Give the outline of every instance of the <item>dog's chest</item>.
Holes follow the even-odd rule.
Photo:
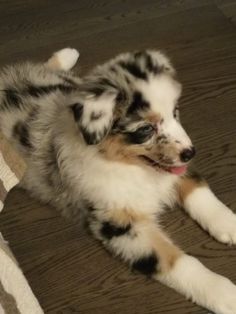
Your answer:
[[[109,208],[132,208],[136,210],[153,213],[158,211],[163,203],[170,204],[175,196],[174,186],[178,177],[165,173],[155,173],[146,171],[141,168],[134,166],[129,166],[117,164],[109,165],[91,165],[90,166],[82,180],[82,184],[84,191],[97,206]]]

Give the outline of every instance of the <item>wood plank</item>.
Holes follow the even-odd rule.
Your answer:
[[[218,7],[222,12],[232,23],[236,24],[236,3],[235,1],[231,1],[226,3],[224,2],[219,4]]]

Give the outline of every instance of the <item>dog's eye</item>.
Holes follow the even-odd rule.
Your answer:
[[[179,117],[179,108],[180,107],[176,106],[173,111],[173,117],[176,119],[180,118]]]
[[[136,132],[141,133],[139,134],[144,134],[148,135],[152,133],[153,133],[154,129],[154,127],[150,124],[143,126],[137,129]]]
[[[139,128],[135,131],[134,132],[130,132],[126,133],[126,137],[129,143],[138,144],[144,143],[145,142],[152,137],[153,133],[154,133],[155,129],[150,123]]]

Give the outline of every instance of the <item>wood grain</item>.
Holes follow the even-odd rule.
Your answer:
[[[78,69],[83,73],[96,64],[102,62],[120,52],[151,47],[167,51],[176,65],[184,88],[184,93],[181,101],[183,122],[198,150],[195,164],[208,180],[216,194],[236,212],[236,68],[236,50],[235,1],[231,0],[167,0],[136,0],[105,0],[101,1],[91,0],[71,1],[55,0],[50,1],[2,0],[0,4],[0,65],[27,59],[41,60],[47,58],[51,52],[66,46],[79,48],[81,53]],[[112,314],[116,313],[143,314],[165,313],[182,314],[204,314],[208,312],[189,302],[173,291],[155,282],[150,281],[141,276],[130,273],[128,269],[117,260],[113,259],[106,251],[79,226],[60,217],[52,208],[43,205],[32,199],[23,190],[15,189],[8,197],[6,207],[1,215],[0,229],[8,240],[24,272],[46,313],[53,314]],[[229,277],[236,282],[236,249],[217,243],[184,213],[179,209],[165,215],[163,223],[174,240],[189,253],[195,255],[211,269]]]

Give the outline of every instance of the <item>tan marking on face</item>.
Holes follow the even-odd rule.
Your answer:
[[[195,178],[187,177],[188,176],[181,178],[180,183],[178,186],[179,196],[179,201],[182,203],[184,203],[185,199],[197,188],[202,186],[206,186],[207,185],[206,181],[202,180],[203,181],[197,181],[193,179]]]
[[[146,145],[138,144],[127,144],[122,134],[111,134],[103,141],[98,145],[99,151],[107,160],[114,161],[122,162],[128,164],[132,164],[150,168],[150,164],[141,158],[139,157],[143,155],[148,157],[155,161],[157,161],[162,164],[171,164],[172,160],[175,160],[177,155],[179,155],[178,149],[174,144],[168,143],[166,144],[158,143]],[[160,155],[164,156],[161,161]]]
[[[128,164],[138,165],[142,167],[150,169],[151,168],[156,171],[160,169],[157,167],[151,166],[146,160],[141,158],[140,156],[146,156],[154,160],[159,160],[159,157],[162,152],[161,148],[157,145],[148,145],[150,146],[136,144],[132,145],[126,143],[123,138],[121,134],[114,134],[116,135],[111,135],[106,138],[103,142],[99,144],[99,152],[108,160],[112,161],[116,161]],[[168,158],[171,159],[171,156]]]
[[[99,146],[99,150],[102,155],[109,160],[123,162],[129,164],[138,164],[142,165],[143,163],[138,156],[145,153],[146,150],[140,145],[127,145],[120,134],[116,135],[111,135],[106,138]]]
[[[139,116],[148,122],[152,123],[153,124],[157,124],[161,122],[162,118],[160,115],[161,114],[156,113],[152,111],[140,111],[139,114]]]
[[[156,124],[160,123],[160,122],[162,119],[160,115],[156,113],[152,112],[148,112],[145,116],[146,120],[152,123],[152,124]]]

